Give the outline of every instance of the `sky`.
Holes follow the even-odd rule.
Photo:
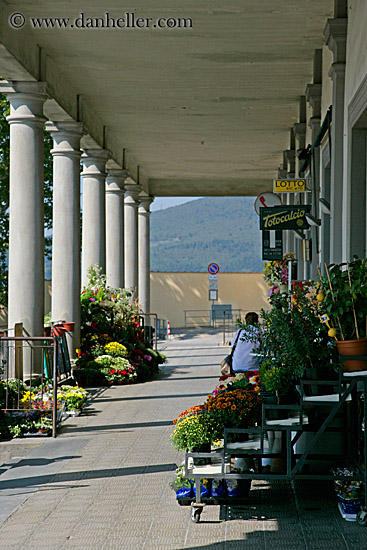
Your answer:
[[[151,212],[161,210],[188,202],[203,197],[158,197],[152,202],[150,209]]]

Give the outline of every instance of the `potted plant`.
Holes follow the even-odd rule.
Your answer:
[[[319,372],[317,377],[325,379],[333,375],[332,362],[334,346],[320,321],[320,303],[317,299],[318,291],[316,284],[312,284],[304,290],[297,289],[290,302],[287,297],[276,294],[269,299],[273,308],[269,311],[262,310],[261,315],[263,323],[262,337],[263,343],[263,361],[270,361],[272,365],[287,369],[287,373],[291,379],[301,378],[310,369],[315,369]]]
[[[361,259],[354,255],[354,261],[326,266],[326,277],[319,276],[322,286],[319,298],[324,316],[320,318],[329,328],[328,334],[331,338],[335,338],[339,355],[353,355],[362,356],[367,355],[367,340],[366,336],[367,324],[367,258]],[[350,371],[366,370],[366,360],[344,360],[342,369]]]

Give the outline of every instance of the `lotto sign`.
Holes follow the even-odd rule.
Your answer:
[[[219,272],[219,268],[218,264],[214,263],[210,263],[208,267],[208,272],[211,274],[217,274]]]
[[[306,179],[286,179],[282,180],[273,180],[273,193],[279,193],[306,192]]]

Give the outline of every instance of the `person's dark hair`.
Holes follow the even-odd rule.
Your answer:
[[[249,325],[254,325],[258,323],[258,314],[255,312],[248,312],[245,317],[246,324]]]

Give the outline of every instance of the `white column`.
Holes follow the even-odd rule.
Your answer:
[[[120,169],[108,169],[108,175],[106,179],[106,270],[107,284],[114,288],[124,288],[124,183],[128,175],[127,171]]]
[[[312,131],[311,138],[312,144],[314,144],[319,132],[321,123],[321,105],[322,83],[322,49],[317,49],[314,54],[313,77],[313,83],[306,86],[306,98],[312,109],[312,115],[308,124]],[[318,219],[320,218],[319,200],[320,194],[320,146],[313,149],[310,159],[312,179],[311,204],[311,214]],[[321,234],[321,229],[317,226],[312,226],[311,231],[312,247],[311,277],[314,281],[318,279],[318,268]]]
[[[83,179],[83,200],[82,245],[82,286],[87,285],[88,279],[87,274],[90,267],[96,264],[102,268],[102,272],[105,273],[105,178],[105,167],[108,156],[108,151],[101,149],[83,150],[82,158],[83,164],[83,170],[81,174]]]
[[[129,177],[125,184],[125,198],[124,202],[125,220],[125,287],[128,289],[133,289],[133,298],[137,298],[138,286],[138,198],[141,186],[135,183]]]
[[[143,192],[139,196],[138,219],[138,234],[139,244],[138,267],[138,286],[139,292],[138,297],[139,305],[144,313],[150,313],[150,204],[153,202],[154,198]]]
[[[324,30],[324,35],[328,46],[334,55],[333,62],[328,75],[332,78],[333,84],[332,117],[331,142],[331,181],[330,244],[330,261],[333,263],[341,263],[343,254],[342,248],[343,234],[343,228],[345,229],[345,220],[346,212],[343,212],[343,184],[344,116],[345,74],[346,49],[347,31],[347,18],[336,18],[334,19],[329,19]]]
[[[10,190],[9,255],[8,318],[8,327],[13,328],[15,323],[23,323],[24,328],[33,336],[43,336],[44,298],[44,181],[43,165],[44,159],[43,126],[45,119],[43,115],[43,105],[46,99],[46,87],[45,83],[29,82],[5,82],[0,84],[0,91],[10,100],[10,114],[7,118],[10,125]],[[42,362],[34,366],[38,372],[42,372]],[[29,368],[25,362],[25,377],[29,372]]]
[[[46,127],[53,139],[53,148],[51,152],[53,156],[53,226],[52,249],[52,321],[64,320],[75,322],[74,332],[68,335],[68,346],[71,357],[75,359],[75,349],[80,347],[80,222],[80,140],[83,132],[81,123],[70,121],[63,122],[47,122]]]

